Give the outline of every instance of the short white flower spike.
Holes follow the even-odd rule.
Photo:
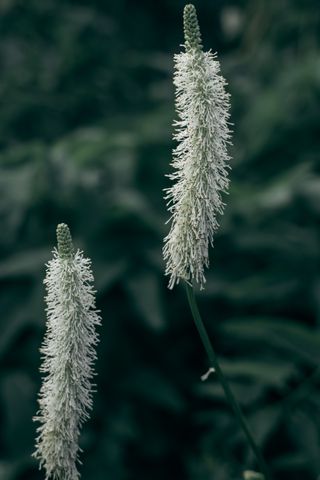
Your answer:
[[[175,55],[175,67],[174,84],[176,88],[176,108],[178,119],[175,123],[174,139],[179,142],[173,153],[172,167],[176,170],[168,177],[175,182],[173,186],[167,189],[165,199],[172,215],[171,229],[165,240],[163,252],[166,263],[166,275],[170,276],[169,289],[182,279],[189,283],[197,282],[202,290],[205,280],[204,269],[209,266],[208,247],[213,244],[214,233],[218,227],[217,215],[222,214],[225,207],[220,194],[226,191],[229,183],[228,179],[229,159],[227,147],[230,142],[230,132],[228,120],[230,116],[229,94],[225,90],[226,82],[220,73],[220,65],[215,55],[210,52],[204,52],[202,48],[200,32],[194,5],[187,5],[184,10],[185,52]]]
[[[102,322],[95,306],[95,292],[92,287],[93,277],[91,270],[91,261],[83,256],[81,251],[74,252],[70,231],[67,225],[61,223],[57,228],[57,238],[58,248],[53,251],[53,258],[47,265],[47,273],[44,281],[47,292],[46,300],[47,306],[47,330],[41,349],[43,360],[41,372],[45,374],[39,396],[39,411],[34,420],[40,422],[34,455],[40,462],[46,473],[46,479],[61,480],[76,480],[80,478],[77,467],[79,448],[78,442],[81,424],[88,418],[92,405],[92,387],[91,380],[94,374],[93,365],[96,358],[95,348],[99,338],[94,328]]]

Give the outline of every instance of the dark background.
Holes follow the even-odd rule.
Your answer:
[[[182,1],[178,0],[90,0],[0,0],[0,285],[0,480],[43,479],[30,455],[34,446],[36,399],[40,384],[40,349],[45,323],[42,279],[55,242],[56,223],[68,222],[76,245],[92,258],[98,293],[97,301],[103,315],[94,411],[81,436],[82,480],[240,480],[243,470],[257,467],[214,376],[206,382],[199,381],[208,364],[187,307],[184,289],[167,290],[161,251],[168,216],[162,196],[171,158],[173,109],[172,60],[182,41]],[[200,0],[196,2],[205,48],[217,50],[232,98],[234,138],[230,193],[212,254],[206,290],[198,295],[200,306],[224,368],[277,480],[317,479],[320,472],[320,308],[320,166],[319,157],[320,135],[320,0]]]

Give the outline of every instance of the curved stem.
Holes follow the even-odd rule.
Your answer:
[[[259,448],[254,439],[247,422],[238,403],[231,390],[228,382],[221,368],[206,329],[202,320],[195,297],[193,287],[187,284],[186,285],[186,290],[189,304],[195,324],[208,357],[211,365],[214,368],[218,378],[224,391],[226,397],[230,404],[241,427],[255,455],[258,465],[266,480],[271,480],[271,477],[264,459]]]

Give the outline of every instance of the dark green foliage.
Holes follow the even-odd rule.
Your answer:
[[[92,418],[82,431],[82,479],[110,480],[240,480],[242,471],[256,467],[213,374],[203,383],[199,378],[207,369],[206,358],[191,319],[183,288],[168,292],[161,253],[162,240],[169,227],[161,190],[169,183],[163,175],[169,172],[173,112],[172,55],[183,41],[183,1],[108,1],[4,0],[0,2],[1,22],[0,194],[1,202],[0,261],[1,300],[0,371],[0,480],[30,480],[43,478],[31,456],[35,434],[36,397],[40,383],[38,350],[44,333],[44,266],[55,243],[55,225],[65,221],[72,231],[74,244],[92,258],[103,321],[99,349],[97,387]],[[320,472],[320,333],[319,329],[320,307],[320,126],[319,0],[200,1],[196,4],[205,49],[217,49],[232,97],[234,132],[232,186],[214,248],[206,290],[199,295],[199,304],[224,368],[277,480],[315,480]]]

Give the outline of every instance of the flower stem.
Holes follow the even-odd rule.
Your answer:
[[[193,287],[186,283],[186,291],[189,304],[195,324],[208,357],[211,365],[214,368],[218,378],[224,391],[226,397],[230,404],[241,427],[255,455],[258,465],[266,480],[272,480],[267,466],[259,448],[255,441],[239,404],[231,391],[229,384],[221,368],[204,324],[201,317],[194,293]]]

